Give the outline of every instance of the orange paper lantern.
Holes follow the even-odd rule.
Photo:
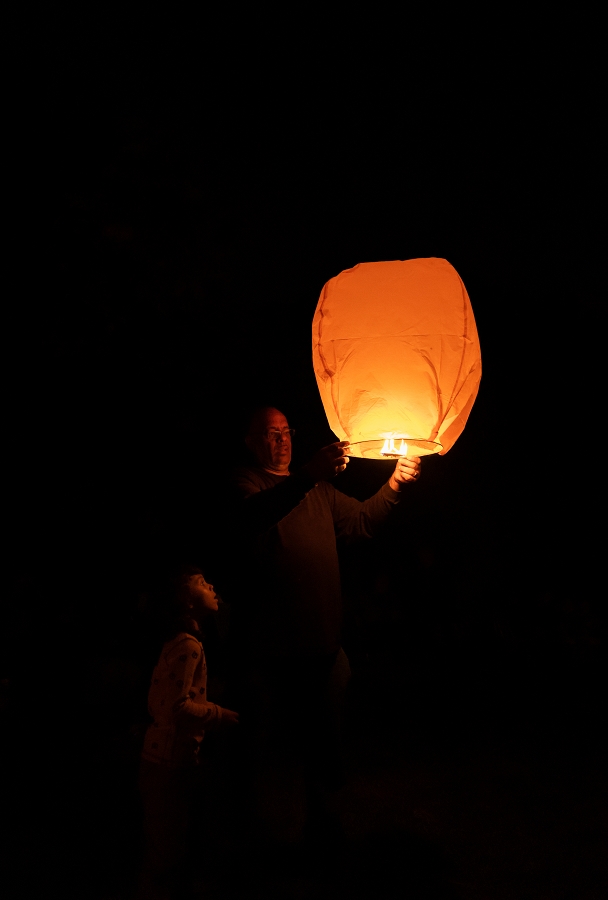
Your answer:
[[[447,453],[462,432],[476,396],[481,376],[480,346],[469,296],[457,272],[446,260],[437,258],[359,264],[329,280],[322,290],[313,321],[313,360],[318,386],[331,429],[340,440],[349,440],[351,456],[374,458],[412,454]]]

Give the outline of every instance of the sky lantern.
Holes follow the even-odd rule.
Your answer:
[[[481,358],[479,341],[469,296],[455,268],[442,258],[425,258],[359,264],[329,280],[322,290],[313,321],[313,367],[330,427],[339,440],[349,440],[351,456],[376,459],[447,452],[462,432],[475,399],[481,376]]]

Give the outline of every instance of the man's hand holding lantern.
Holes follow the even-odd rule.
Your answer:
[[[419,457],[402,457],[397,460],[396,467],[388,483],[392,489],[398,492],[404,484],[415,482],[419,479],[421,472],[421,461]]]
[[[341,441],[329,445],[319,450],[304,468],[308,472],[315,482],[323,480],[329,480],[334,477],[340,472],[344,471],[349,461],[346,452],[349,446],[349,441]]]

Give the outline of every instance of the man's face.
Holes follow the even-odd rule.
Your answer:
[[[248,445],[256,456],[258,461],[263,468],[276,474],[288,475],[292,448],[288,422],[285,416],[277,410],[271,409],[266,411],[255,424],[247,439]]]

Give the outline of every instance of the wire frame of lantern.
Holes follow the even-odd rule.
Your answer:
[[[433,258],[360,264],[329,280],[321,293],[313,321],[313,367],[330,427],[339,440],[349,440],[349,455],[370,459],[393,459],[403,455],[444,454],[453,446],[465,425],[476,396],[481,375],[481,354],[472,308],[464,285],[454,268],[444,259]]]
[[[368,441],[350,442],[347,456],[373,459],[395,459],[411,455],[419,457],[438,453],[443,449],[441,443],[420,439],[412,438],[408,436],[407,439],[396,437],[387,437]]]

